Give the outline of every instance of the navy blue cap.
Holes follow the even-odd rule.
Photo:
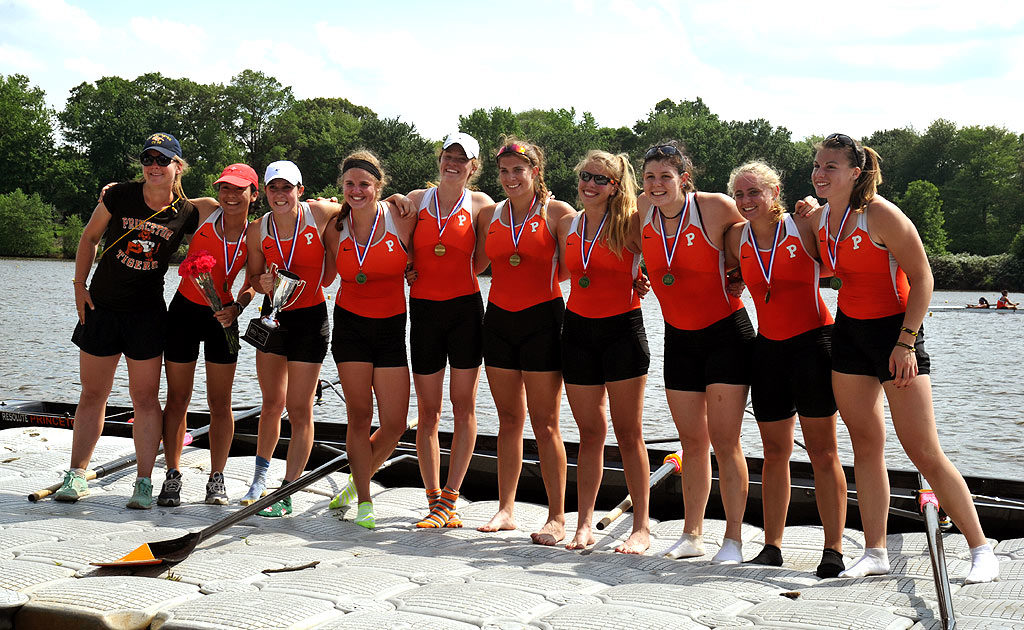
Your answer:
[[[182,157],[182,152],[178,140],[169,134],[165,133],[154,133],[146,139],[142,154],[149,150],[155,150],[168,157]]]

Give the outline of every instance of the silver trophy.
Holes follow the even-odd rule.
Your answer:
[[[271,306],[270,312],[262,318],[251,319],[243,339],[257,349],[264,352],[272,345],[273,337],[280,327],[280,323],[276,319],[278,313],[293,303],[291,299],[293,295],[297,298],[306,282],[290,271],[284,270],[277,270],[274,282],[274,287],[269,297]]]

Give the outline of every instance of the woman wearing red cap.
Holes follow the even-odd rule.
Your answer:
[[[216,259],[210,275],[222,308],[214,313],[191,278],[183,277],[168,310],[168,343],[165,352],[165,371],[167,383],[167,399],[164,411],[163,435],[167,472],[157,503],[163,506],[179,506],[182,477],[179,469],[186,415],[191,398],[200,341],[204,346],[207,397],[210,413],[211,474],[206,487],[206,503],[224,505],[228,503],[223,473],[233,436],[232,389],[238,353],[238,317],[253,298],[254,292],[246,278],[236,300],[230,291],[236,277],[247,265],[246,231],[249,211],[258,194],[258,176],[252,168],[244,164],[232,164],[224,169],[221,176],[214,184],[218,192],[218,199],[205,198],[193,200],[199,210],[200,225],[189,245],[189,257],[203,252]]]

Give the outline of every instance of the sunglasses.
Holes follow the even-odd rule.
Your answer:
[[[517,143],[511,143],[505,145],[499,149],[496,155],[496,159],[506,153],[513,153],[522,155],[532,162],[527,152],[527,147]]]
[[[173,158],[161,154],[154,156],[150,154],[143,154],[140,158],[140,163],[144,166],[151,166],[155,161],[160,167],[165,167],[171,164]]]
[[[617,182],[615,179],[604,175],[594,174],[587,171],[580,171],[579,176],[580,181],[585,182],[589,182],[593,180],[595,184],[602,186],[610,184],[616,184]]]
[[[851,137],[845,134],[836,133],[832,133],[824,139],[824,144],[837,144],[844,146],[851,147],[854,151],[860,166],[863,166],[865,162],[865,156],[862,147]]]

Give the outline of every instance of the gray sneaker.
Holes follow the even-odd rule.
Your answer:
[[[157,505],[168,507],[176,507],[181,504],[180,493],[182,486],[182,474],[176,469],[169,469],[167,473],[157,500]]]
[[[75,473],[69,469],[65,474],[61,487],[54,493],[54,500],[65,502],[75,502],[81,498],[89,494],[88,483],[84,476]]]
[[[225,484],[223,472],[213,472],[206,485],[206,494],[205,503],[213,505],[228,505],[228,498]]]

